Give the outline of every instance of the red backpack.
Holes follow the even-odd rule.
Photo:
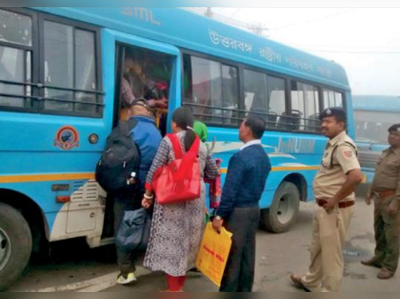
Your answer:
[[[154,176],[152,186],[154,191],[155,191],[157,203],[161,205],[180,203],[200,198],[201,194],[201,186],[200,165],[198,156],[198,152],[200,147],[200,140],[197,136],[190,150],[184,155],[182,151],[180,142],[178,138],[175,134],[166,135],[172,143],[175,159],[170,164],[160,167],[156,172]]]

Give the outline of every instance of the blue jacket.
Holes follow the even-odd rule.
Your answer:
[[[142,188],[144,188],[144,183],[145,185],[147,175],[150,169],[157,152],[162,139],[161,133],[156,126],[155,120],[149,117],[141,116],[135,116],[133,117],[137,122],[136,126],[132,129],[131,134],[134,141],[138,146],[141,154],[141,162],[140,166],[139,177]]]
[[[217,211],[217,215],[227,220],[235,208],[245,208],[258,206],[260,199],[265,188],[267,179],[271,169],[270,159],[261,145],[252,145],[235,154],[230,160],[229,165],[228,172],[223,189],[220,206]]]

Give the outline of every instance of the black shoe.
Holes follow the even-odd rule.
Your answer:
[[[378,262],[376,262],[378,261],[374,258],[371,259],[366,261],[362,261],[361,264],[365,266],[372,267],[374,267],[380,269],[382,268],[382,264]]]

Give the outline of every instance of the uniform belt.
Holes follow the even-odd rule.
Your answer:
[[[351,207],[355,205],[355,201],[344,201],[339,203],[338,205],[340,209],[343,209]],[[318,199],[317,198],[317,202],[318,206],[323,207],[328,203],[328,200]]]
[[[396,191],[394,190],[391,190],[387,191],[383,191],[379,192],[375,191],[373,192],[379,196],[379,198],[384,199],[388,197],[394,196],[396,193]]]

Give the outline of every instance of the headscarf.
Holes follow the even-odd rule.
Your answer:
[[[208,138],[208,130],[207,126],[203,123],[198,121],[195,121],[194,126],[194,128],[193,128],[196,134],[200,139],[202,142],[206,142]]]

